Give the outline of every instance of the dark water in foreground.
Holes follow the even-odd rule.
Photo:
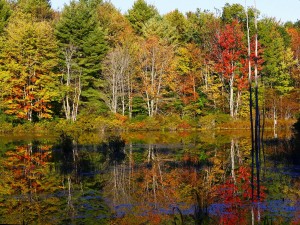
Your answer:
[[[282,134],[279,139],[266,138],[263,150],[260,155],[261,165],[259,176],[260,184],[259,192],[257,186],[257,174],[254,170],[252,187],[251,150],[249,135],[243,132],[203,133],[156,133],[149,132],[145,133],[131,133],[115,135],[85,134],[74,139],[64,135],[57,137],[0,137],[0,224],[166,224],[300,224],[300,180],[299,141],[289,141],[290,134]]]

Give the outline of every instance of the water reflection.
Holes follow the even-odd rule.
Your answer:
[[[35,224],[196,224],[300,224],[300,192],[299,165],[296,159],[292,164],[290,159],[299,154],[293,142],[268,139],[265,146],[259,200],[257,194],[252,198],[251,173],[251,144],[247,137],[240,133],[227,135],[220,133],[168,133],[157,134],[153,133],[135,133],[111,136],[88,145],[62,134],[56,142],[32,141],[16,145],[8,144],[0,159],[0,171],[1,175],[0,186],[0,223]],[[253,182],[253,190],[257,191],[257,183]]]

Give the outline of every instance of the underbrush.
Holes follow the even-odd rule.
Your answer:
[[[250,123],[249,119],[231,119],[229,115],[223,114],[212,114],[196,118],[192,118],[188,117],[182,118],[178,115],[148,117],[142,116],[129,119],[128,117],[117,114],[115,115],[109,115],[105,117],[97,116],[81,116],[74,122],[68,121],[64,119],[57,119],[49,121],[41,121],[37,123],[32,123],[28,122],[16,124],[5,122],[1,122],[0,127],[0,134],[11,133],[65,133],[75,135],[84,132],[128,131],[174,131],[197,130],[210,130],[214,129],[223,130],[250,129]],[[289,130],[295,122],[295,120],[279,120],[275,129],[282,130]],[[273,120],[267,118],[264,123],[264,129],[273,129]]]

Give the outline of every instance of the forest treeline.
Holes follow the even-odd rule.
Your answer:
[[[0,86],[0,122],[16,124],[27,121],[34,122],[49,120],[75,121],[81,118],[116,117],[120,120],[163,117],[198,119],[218,115],[229,118],[246,120],[249,116],[249,98],[248,61],[259,64],[258,71],[260,79],[259,104],[266,117],[275,121],[293,119],[299,114],[300,57],[300,21],[282,23],[275,18],[259,17],[258,24],[258,57],[254,56],[254,41],[251,42],[251,54],[248,58],[247,45],[247,13],[249,20],[250,39],[254,40],[254,18],[259,11],[252,7],[245,7],[239,4],[225,4],[221,11],[212,12],[198,9],[184,14],[177,10],[161,15],[155,7],[142,0],[137,0],[129,10],[123,14],[109,1],[95,0],[73,0],[60,11],[52,9],[50,0],[0,0]]]

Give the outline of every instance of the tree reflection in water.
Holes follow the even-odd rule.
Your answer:
[[[6,150],[1,158],[0,171],[1,175],[0,186],[0,223],[55,224],[194,224],[299,224],[300,203],[299,205],[300,187],[299,172],[296,159],[292,161],[299,153],[293,146],[296,141],[266,141],[264,170],[262,169],[260,192],[260,200],[256,194],[252,200],[251,177],[251,142],[243,136],[218,134],[193,136],[170,133],[170,137],[151,134],[150,139],[136,139],[132,134],[126,135],[135,139],[114,136],[90,145],[82,144],[70,137],[62,135],[57,143],[31,141]],[[256,175],[254,177],[254,193],[257,193]]]

